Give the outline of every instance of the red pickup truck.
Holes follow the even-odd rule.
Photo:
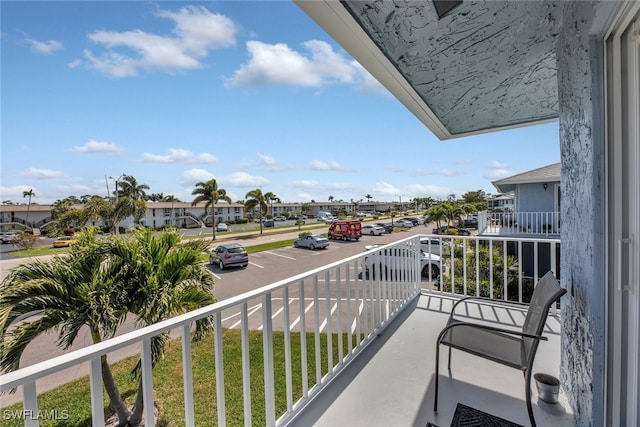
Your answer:
[[[332,222],[328,232],[328,238],[331,239],[354,240],[358,241],[362,234],[362,227],[360,221],[342,220],[337,220]]]

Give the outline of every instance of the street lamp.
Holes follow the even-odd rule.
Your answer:
[[[118,183],[125,175],[124,173],[122,174],[116,178],[115,178],[111,176],[108,178],[114,180],[115,184],[115,201],[117,205],[119,195],[118,190]]]

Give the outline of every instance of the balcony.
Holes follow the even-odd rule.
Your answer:
[[[435,342],[453,302],[463,295],[481,294],[497,299],[526,301],[536,280],[546,272],[536,267],[542,261],[557,266],[556,251],[532,254],[537,261],[531,274],[523,268],[530,254],[521,248],[530,243],[536,250],[551,242],[538,240],[465,237],[459,238],[447,237],[450,244],[440,248],[440,280],[422,272],[419,250],[421,236],[414,236],[296,276],[187,314],[0,376],[0,392],[16,387],[21,388],[24,414],[61,409],[40,407],[37,396],[38,380],[68,368],[79,370],[83,367],[89,372],[92,420],[94,426],[104,426],[104,409],[99,358],[137,345],[141,357],[146,420],[153,420],[153,378],[151,371],[150,339],[169,330],[182,339],[182,379],[175,381],[176,392],[183,396],[185,425],[312,425],[424,426],[429,422],[441,426],[449,425],[458,402],[523,425],[528,425],[524,396],[523,378],[520,372],[454,351],[451,377],[441,365],[440,409],[437,415],[432,412]],[[215,407],[213,421],[195,412],[198,378],[192,366],[190,333],[193,321],[210,316],[214,319],[215,328],[211,343],[215,368],[215,384],[210,385],[206,407]],[[560,352],[560,325],[557,310],[548,319],[545,333],[549,340],[540,345],[534,371],[558,375]],[[468,304],[466,316],[506,327],[516,327],[524,319],[522,310]],[[534,413],[540,425],[573,425],[573,420],[565,400],[555,405],[537,402],[533,384]],[[249,332],[260,331],[262,376],[252,378]],[[239,330],[242,351],[232,363],[224,350],[225,330]],[[242,410],[230,409],[226,396],[230,384],[241,384],[244,406]],[[227,378],[224,373],[224,364],[241,362],[242,378]],[[386,264],[386,275],[363,271],[366,257],[371,266]],[[274,356],[274,336],[284,341],[284,357]],[[251,398],[257,383],[265,402],[257,408]],[[24,426],[38,426],[38,420],[25,417]]]
[[[560,212],[516,212],[496,213],[487,211],[478,213],[478,234],[485,236],[494,236],[547,237],[558,238],[560,233]]]

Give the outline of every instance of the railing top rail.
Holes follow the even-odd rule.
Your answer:
[[[90,360],[100,356],[133,344],[139,343],[143,340],[183,326],[212,315],[250,300],[255,299],[274,292],[289,285],[314,276],[327,270],[335,268],[365,256],[364,252],[288,278],[287,278],[261,288],[247,292],[213,304],[110,339],[15,371],[0,375],[0,393],[37,379]],[[412,236],[378,247],[376,251],[417,239],[424,238],[457,239],[491,241],[503,241],[553,243],[560,243],[560,239],[516,238],[512,237],[507,238],[494,236],[466,236],[422,234]]]
[[[238,305],[246,301],[258,298],[276,291],[292,283],[298,282],[330,269],[340,266],[363,256],[362,254],[357,254],[347,258],[279,281],[267,286],[238,295],[196,310],[145,327],[66,354],[62,355],[1,375],[0,393],[37,379],[90,360],[113,351],[138,343],[145,339],[164,333]],[[390,247],[413,239],[413,236],[379,247],[381,248]]]

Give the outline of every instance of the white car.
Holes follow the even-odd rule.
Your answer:
[[[229,231],[228,225],[225,223],[218,223],[216,227],[216,231],[219,232],[225,232]]]
[[[2,242],[3,243],[12,243],[13,241],[17,236],[17,234],[13,232],[4,232],[0,233],[0,239]]]
[[[413,227],[413,223],[411,221],[403,219],[401,219],[394,222],[394,226],[398,227],[407,228],[411,228]]]
[[[366,224],[362,226],[362,234],[365,235],[375,235],[379,236],[383,234],[385,234],[385,230],[383,227],[373,224]]]
[[[410,269],[410,263],[406,262],[406,258],[410,258],[415,256],[415,250],[404,248],[389,248],[380,250],[376,255],[376,245],[372,245],[371,247],[365,248],[365,252],[370,252],[373,254],[364,258],[363,269],[365,273],[364,277],[370,277],[377,278],[379,271],[382,272],[381,277],[383,279],[390,277],[391,273],[402,271],[405,267]],[[421,277],[433,280],[439,277],[440,273],[441,259],[438,255],[432,254],[428,254],[421,250],[420,253],[420,265]]]
[[[420,238],[420,246],[421,250],[428,254],[431,253],[439,256],[444,255],[451,255],[451,246],[450,242],[445,240],[433,238]]]
[[[330,243],[328,239],[324,236],[315,234],[316,235],[306,235],[295,240],[294,243],[294,247],[299,248],[307,248],[313,250],[317,248],[319,249],[323,249],[328,247]]]

